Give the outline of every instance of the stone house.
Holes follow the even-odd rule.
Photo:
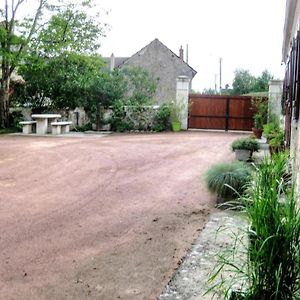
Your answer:
[[[117,68],[123,69],[121,68],[139,67],[147,71],[154,80],[157,81],[157,87],[155,97],[157,104],[173,101],[176,99],[176,95],[177,79],[182,76],[188,77],[190,84],[190,90],[191,88],[191,83],[193,78],[197,73],[188,63],[184,61],[182,47],[180,48],[179,55],[177,55],[156,38],[150,43],[130,57],[116,57],[112,54],[110,58],[104,58],[109,66],[110,70]]]

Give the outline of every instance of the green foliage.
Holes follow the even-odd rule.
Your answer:
[[[287,181],[288,175],[288,155],[285,153],[273,156],[271,160],[266,158],[259,167],[251,192],[250,197],[246,211],[251,223],[251,228],[252,238],[248,252],[249,256],[249,267],[250,272],[249,277],[250,282],[249,289],[250,299],[299,299],[300,279],[300,215],[296,196]]]
[[[272,120],[268,123],[264,124],[263,129],[264,134],[268,140],[279,131],[280,131],[280,124],[278,116],[273,115],[270,119]]]
[[[253,97],[252,100],[252,109],[254,109],[254,128],[258,129],[262,129],[264,124],[268,123],[267,122],[268,114],[268,103],[267,99],[260,97]]]
[[[153,130],[159,132],[167,130],[170,126],[169,122],[170,118],[170,107],[166,104],[162,104],[159,108],[154,118],[154,125]]]
[[[11,119],[9,121],[10,127],[18,131],[22,131],[22,125],[19,124],[20,121],[24,121],[24,119],[21,111],[14,111],[10,114],[9,118]]]
[[[280,130],[275,133],[277,134],[272,135],[268,142],[269,144],[270,145],[279,147],[284,146],[284,138],[285,136],[283,130]]]
[[[51,8],[56,12],[51,17],[46,26],[41,29],[31,41],[30,45],[31,49],[39,55],[47,57],[54,57],[70,51],[79,54],[90,54],[95,53],[100,46],[99,42],[104,33],[104,29],[107,25],[99,23],[99,12],[93,15],[87,12],[95,11],[95,6],[93,6],[91,1],[86,1],[82,2],[67,2],[65,6],[53,7]]]
[[[232,93],[236,95],[241,95],[246,94],[252,91],[252,88],[255,83],[255,78],[253,75],[252,76],[248,70],[239,69],[234,72],[236,74],[235,75],[232,86]]]
[[[74,127],[74,131],[79,132],[84,132],[90,130],[92,130],[92,124],[90,123],[88,123],[82,126],[78,126]]]
[[[112,109],[113,109],[112,120],[111,126],[113,131],[123,132],[129,130],[133,129],[133,125],[125,121],[125,117],[126,115],[124,103],[122,100],[118,100],[114,102]]]
[[[252,152],[257,152],[259,149],[259,144],[256,139],[251,138],[247,137],[249,138],[240,138],[232,142],[231,147],[233,151],[238,150],[248,150]]]
[[[123,77],[124,84],[126,88],[125,97],[126,95],[126,105],[146,105],[150,103],[154,94],[156,90],[157,83],[151,77],[148,72],[139,67],[134,68],[126,68],[121,70],[120,73]]]
[[[104,65],[103,60],[98,56],[88,56],[66,52],[58,56],[46,59],[34,56],[18,69],[26,81],[26,86],[18,91],[15,96],[18,103],[38,109],[50,107],[55,108],[74,108],[77,106],[90,106],[87,104],[100,97],[99,89],[95,92],[95,85],[101,85],[106,79],[105,74],[99,73],[99,69]]]
[[[238,299],[251,300],[261,299],[276,300],[293,300],[300,299],[300,213],[296,195],[292,184],[288,166],[289,162],[288,153],[282,153],[269,158],[264,158],[257,170],[251,185],[247,190],[249,194],[245,199],[246,206],[245,211],[250,224],[247,230],[243,229],[235,237],[234,246],[219,256],[219,264],[215,272],[209,279],[213,280],[224,271],[231,273],[228,285],[226,285],[226,277],[211,288],[225,288],[225,297],[229,296],[229,291],[235,287],[242,285],[242,290]],[[246,238],[250,242],[245,242]]]
[[[7,126],[10,100],[10,78],[13,71],[23,64],[27,65],[34,64],[27,72],[32,74],[39,83],[38,93],[34,96],[37,101],[45,101],[39,96],[44,93],[44,89],[54,89],[51,94],[56,94],[58,104],[63,99],[58,99],[58,83],[55,82],[56,87],[52,87],[53,79],[48,86],[40,84],[43,79],[44,83],[53,74],[57,75],[56,79],[61,79],[60,84],[66,80],[65,89],[70,91],[74,86],[77,87],[82,78],[78,79],[75,75],[76,71],[70,69],[74,66],[74,62],[71,58],[71,65],[67,62],[69,58],[63,61],[63,57],[81,54],[94,54],[99,47],[99,40],[104,34],[104,29],[106,25],[99,22],[99,15],[96,10],[92,5],[90,0],[73,2],[63,1],[57,2],[57,5],[50,5],[50,1],[44,0],[37,1],[36,8],[31,10],[28,16],[26,16],[20,21],[16,20],[15,18],[25,1],[11,1],[5,2],[0,12],[3,19],[2,25],[0,28],[0,54],[2,61],[1,67],[2,75],[0,79],[0,126]],[[52,72],[48,73],[42,71],[49,71],[49,67]],[[66,92],[68,97],[71,92]],[[68,78],[72,72],[72,78]],[[72,80],[77,83],[72,84]],[[74,93],[78,92],[75,88]],[[81,81],[80,85],[84,85]]]
[[[206,183],[208,188],[211,192],[216,193],[220,196],[225,197],[236,197],[242,194],[245,190],[246,186],[249,182],[251,178],[251,172],[248,166],[244,163],[236,161],[231,163],[220,163],[213,166],[206,172],[205,177]]]
[[[234,95],[240,95],[247,94],[251,92],[263,92],[268,91],[269,83],[269,82],[273,77],[268,70],[264,70],[260,76],[256,77],[251,74],[248,70],[241,69],[237,69],[235,72],[234,81],[233,79],[232,89],[231,93]]]
[[[172,101],[169,105],[170,113],[170,121],[173,122],[181,122],[182,118],[182,114],[184,110],[184,105],[183,101],[177,100],[176,101]]]
[[[268,91],[269,89],[269,81],[273,79],[273,76],[268,70],[264,70],[261,75],[256,78],[252,88],[251,87],[251,92],[261,92]]]
[[[111,77],[114,83],[113,88],[118,91],[116,92],[117,97],[113,99],[112,106],[113,113],[112,118],[112,130],[118,131],[141,130],[152,130],[151,122],[147,116],[147,112],[138,117],[137,112],[143,112],[145,106],[150,106],[152,103],[152,98],[156,90],[156,83],[145,70],[138,68],[127,68],[123,70],[116,71],[112,77]],[[131,118],[126,112],[126,107],[128,107],[128,111],[133,115],[135,111],[136,118]],[[139,126],[135,123],[141,124]]]
[[[0,128],[0,134],[6,134],[13,133],[17,130],[13,128],[2,128],[4,129]]]

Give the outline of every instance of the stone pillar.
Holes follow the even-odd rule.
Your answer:
[[[282,112],[282,108],[281,104],[283,89],[283,81],[281,80],[270,80],[269,85],[269,95],[268,110],[268,114],[269,116],[276,115],[279,117],[281,122],[282,126],[284,126],[284,122]]]
[[[112,72],[114,70],[115,66],[115,57],[113,53],[112,52],[110,59],[110,71]]]
[[[188,129],[188,103],[189,99],[190,83],[190,78],[186,76],[179,76],[177,79],[176,97],[176,101],[181,108],[182,108],[181,119],[181,129],[186,130]]]

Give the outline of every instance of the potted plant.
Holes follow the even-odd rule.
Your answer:
[[[213,166],[206,172],[205,177],[207,187],[211,193],[217,193],[217,204],[221,204],[229,201],[236,198],[242,194],[246,188],[246,184],[251,180],[251,174],[250,169],[245,163],[238,161],[228,163],[219,163]]]
[[[267,121],[268,109],[268,104],[266,100],[262,98],[253,98],[252,101],[252,106],[255,111],[254,116],[254,126],[252,129],[253,133],[257,139],[261,139],[263,130],[263,125],[268,122]]]
[[[284,151],[285,148],[284,143],[285,136],[283,130],[279,129],[277,132],[270,135],[268,139],[269,149],[271,156],[275,153],[278,153]]]
[[[280,124],[279,120],[277,116],[272,116],[270,122],[267,123],[263,125],[263,133],[267,140],[268,143],[281,129],[280,128]]]
[[[263,118],[261,114],[257,113],[254,116],[254,127],[252,129],[254,135],[257,139],[261,139],[263,131],[263,127],[264,123],[263,122]]]
[[[259,149],[259,145],[258,141],[252,138],[248,137],[246,138],[240,138],[234,141],[233,142],[231,145],[232,151],[236,152],[235,153],[236,159],[242,161],[247,161],[252,158],[252,156],[253,152],[257,152]]]
[[[172,129],[175,132],[177,132],[181,130],[181,122],[183,110],[183,103],[179,101],[172,101],[170,105],[170,118]]]

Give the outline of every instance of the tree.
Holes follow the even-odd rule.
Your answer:
[[[99,71],[103,68],[104,63],[101,57],[96,55],[89,56],[82,54],[78,54],[65,52],[57,56],[49,58],[44,58],[33,56],[20,66],[19,73],[22,75],[26,82],[25,88],[20,88],[15,97],[19,104],[29,106],[35,110],[40,112],[43,110],[51,108],[62,108],[71,109],[77,106],[85,106],[89,102],[93,102],[94,98],[99,97],[99,87],[98,89],[98,95],[94,86],[102,86],[107,79],[105,75]]]
[[[10,90],[10,82],[13,72],[28,59],[28,55],[35,57],[36,62],[41,62],[40,57],[48,58],[59,57],[65,52],[74,53],[94,53],[99,47],[99,39],[103,34],[103,27],[97,19],[98,15],[90,15],[86,12],[91,8],[91,2],[88,0],[78,4],[63,2],[58,5],[51,5],[50,0],[38,0],[38,5],[30,17],[26,18],[21,22],[17,20],[17,13],[25,0],[9,0],[5,0],[4,7],[0,10],[1,17],[5,20],[1,23],[0,30],[0,38],[1,48],[0,52],[1,60],[0,103],[0,127],[7,127],[9,118]],[[47,23],[42,17],[46,10],[50,16],[50,19]],[[43,65],[39,67],[37,63],[36,67],[43,69]]]
[[[271,75],[271,74],[268,70],[264,70],[261,75],[262,76],[257,77],[255,81],[254,85],[252,89],[253,92],[263,92],[268,91],[269,87],[269,81],[273,79],[273,75]]]
[[[256,77],[251,74],[248,70],[240,69],[239,69],[235,71],[235,75],[232,86],[232,94],[235,95],[241,95],[253,92],[264,92],[268,91],[269,85],[269,81],[274,78],[273,77],[269,71],[265,70],[264,70],[260,76]]]
[[[246,94],[252,91],[255,83],[255,77],[249,73],[251,72],[247,71],[249,70],[239,69],[234,72],[236,74],[235,75],[232,86],[232,93],[235,95],[241,95]]]

